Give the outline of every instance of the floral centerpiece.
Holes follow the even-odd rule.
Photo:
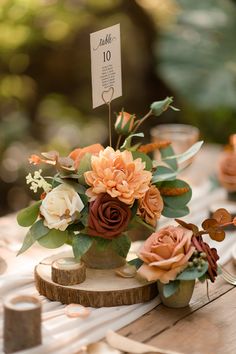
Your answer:
[[[181,217],[189,213],[187,205],[191,197],[191,187],[185,182],[177,178],[181,163],[191,158],[200,148],[202,142],[198,142],[183,154],[176,156],[169,141],[161,141],[144,145],[140,143],[132,144],[133,138],[140,138],[144,135],[137,132],[143,122],[151,116],[158,116],[169,108],[175,109],[171,104],[173,99],[168,97],[162,101],[154,102],[145,116],[139,119],[133,114],[122,111],[116,116],[115,129],[119,135],[115,150],[112,146],[104,147],[98,143],[82,148],[76,148],[66,157],[62,157],[55,151],[30,156],[29,161],[33,165],[45,164],[53,166],[55,170],[55,176],[43,176],[42,169],[36,170],[32,176],[31,172],[26,178],[31,190],[36,193],[38,189],[42,190],[39,201],[19,212],[17,219],[21,226],[30,227],[27,233],[19,253],[25,252],[36,240],[42,246],[50,248],[57,248],[66,243],[72,246],[74,256],[78,261],[82,258],[88,267],[101,268],[114,268],[124,264],[131,242],[128,234],[129,228],[136,228],[141,224],[148,228],[151,232],[155,231],[156,224],[161,215],[168,217]],[[188,260],[192,254],[193,246],[188,249],[190,242],[189,237],[184,236],[186,252],[184,260]],[[148,155],[154,150],[159,149],[162,160],[159,164]],[[182,270],[183,261],[179,265]]]
[[[175,219],[179,226],[167,226],[152,234],[145,242],[139,252],[140,267],[138,273],[143,277],[149,281],[158,281],[158,287],[163,303],[171,307],[182,307],[187,305],[190,300],[194,286],[195,280],[198,279],[202,282],[209,279],[213,283],[219,271],[217,263],[219,256],[216,249],[211,247],[204,239],[204,235],[209,235],[211,239],[220,242],[224,240],[225,236],[224,228],[230,225],[236,226],[236,218],[233,218],[226,209],[221,208],[214,212],[211,218],[203,221],[201,230],[197,226],[191,223],[187,223],[179,219]]]

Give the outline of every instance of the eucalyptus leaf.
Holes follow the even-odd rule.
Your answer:
[[[112,249],[120,256],[124,258],[126,258],[127,255],[129,251],[131,245],[131,241],[127,235],[124,234],[118,237],[113,239],[111,245],[112,245]]]
[[[85,179],[84,177],[84,173],[87,171],[91,170],[91,160],[92,154],[88,153],[86,153],[81,160],[79,164],[79,167],[77,173],[79,176],[78,180],[80,184],[86,185]]]
[[[152,181],[153,184],[164,181],[169,180],[175,180],[177,175],[177,172],[165,166],[158,166],[156,170],[153,174]]]
[[[128,262],[130,265],[133,265],[137,268],[135,269],[139,269],[143,263],[144,262],[140,259],[138,258],[134,258],[136,259],[133,259]]]
[[[205,262],[203,266],[202,265],[201,270],[198,270],[198,267],[188,267],[179,274],[176,278],[176,279],[181,280],[193,280],[199,278],[200,278],[207,272],[208,268],[208,262]]]
[[[87,252],[92,245],[93,241],[93,238],[85,234],[80,233],[74,237],[72,241],[72,245],[74,256],[79,262],[81,258],[86,252]]]
[[[46,248],[52,249],[60,247],[66,243],[67,242],[68,234],[67,230],[63,231],[58,230],[54,229],[51,229],[47,234],[39,239],[38,238],[38,243],[42,246]]]
[[[188,213],[189,215],[189,208],[186,206],[180,209],[174,209],[170,207],[166,206],[164,206],[164,209],[162,211],[162,215],[168,218],[176,218],[186,216]]]
[[[178,166],[176,158],[170,159],[167,158],[170,157],[174,155],[174,151],[172,146],[170,145],[164,148],[160,149],[160,152],[162,160],[166,162],[166,164],[170,166],[172,170],[177,171],[178,167]]]
[[[171,161],[175,161],[175,160],[179,163],[177,164],[181,164],[186,161],[190,159],[195,155],[197,154],[201,147],[203,143],[203,141],[199,141],[193,145],[187,150],[181,154],[169,156],[166,157],[162,160],[165,161],[168,165],[170,162]]]
[[[162,195],[163,200],[165,205],[173,209],[181,209],[186,206],[186,205],[191,199],[192,195],[192,191],[190,187],[186,181],[180,180],[176,179],[178,180],[170,181],[166,181],[161,184],[161,188],[186,188],[190,189],[186,192],[180,195],[176,196],[168,196]]]
[[[17,221],[20,226],[27,227],[31,226],[37,219],[39,214],[39,209],[42,202],[41,200],[20,211],[17,216]]]
[[[175,281],[170,281],[169,283],[164,285],[163,288],[163,294],[165,298],[167,298],[175,294],[177,291],[179,287],[180,281],[178,280],[173,280]]]
[[[140,158],[145,164],[145,169],[149,171],[151,171],[153,167],[152,161],[148,155],[138,151],[133,151],[132,153],[133,159],[135,159]]]
[[[21,248],[17,254],[18,255],[22,254],[24,252],[29,248],[38,240],[42,237],[46,235],[49,231],[49,230],[45,225],[44,227],[43,220],[41,219],[39,220],[33,224],[27,233],[24,240]]]
[[[128,136],[125,140],[123,144],[120,148],[120,150],[130,150],[131,148],[131,144],[133,136],[134,137],[144,137],[144,134],[142,133],[134,133],[136,134],[132,134]]]

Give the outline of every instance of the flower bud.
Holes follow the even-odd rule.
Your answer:
[[[118,134],[124,135],[126,136],[130,134],[131,133],[134,126],[135,115],[134,114],[130,114],[126,112],[122,111],[117,116],[115,124],[115,129]]]
[[[170,105],[173,101],[173,98],[171,97],[166,97],[164,100],[160,101],[153,102],[150,107],[152,111],[152,113],[156,116],[157,116],[161,115],[164,111],[168,109]]]

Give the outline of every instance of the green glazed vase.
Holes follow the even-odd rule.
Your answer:
[[[82,260],[88,268],[99,269],[113,269],[118,268],[122,266],[126,263],[126,259],[120,256],[112,249],[111,245],[108,245],[105,249],[101,249],[97,247],[95,242],[94,242],[87,252],[83,255]]]
[[[162,303],[166,306],[172,308],[182,308],[188,306],[192,296],[195,284],[195,280],[186,280],[188,281],[181,280],[179,286],[178,290],[174,294],[169,297],[164,297],[163,292],[163,290],[164,284],[159,281],[157,283],[159,293]]]

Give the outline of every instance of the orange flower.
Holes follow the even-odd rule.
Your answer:
[[[147,239],[139,252],[139,256],[145,263],[139,268],[138,272],[141,276],[149,281],[158,280],[165,284],[170,281],[175,280],[176,276],[186,268],[188,264],[188,261],[192,255],[195,249],[191,242],[193,232],[180,226],[167,226],[154,233]]]
[[[30,164],[38,165],[39,164],[44,162],[44,163],[46,162],[47,164],[47,160],[44,159],[37,155],[31,155],[29,159],[28,160]],[[51,164],[55,164],[57,162],[52,161]]]
[[[111,197],[116,198],[128,205],[132,205],[135,199],[139,199],[143,197],[147,190],[148,190],[152,175],[151,172],[145,170],[145,165],[140,158],[134,160],[131,152],[126,150],[121,153],[119,150],[115,151],[111,147],[107,147],[104,151],[100,151],[99,156],[92,156],[91,163],[92,171],[86,171],[84,175],[87,184],[91,186],[86,193],[90,198],[90,201],[95,200],[100,193],[108,193]]]
[[[104,150],[103,146],[99,144],[93,144],[83,148],[77,148],[70,153],[69,157],[73,159],[74,161],[74,165],[75,169],[78,169],[80,161],[86,153],[90,153],[94,155],[98,155],[99,152],[103,150]]]
[[[139,205],[137,213],[139,215],[145,220],[145,222],[155,227],[157,221],[160,217],[163,209],[163,201],[159,191],[154,185],[152,185],[141,199],[138,201]]]

